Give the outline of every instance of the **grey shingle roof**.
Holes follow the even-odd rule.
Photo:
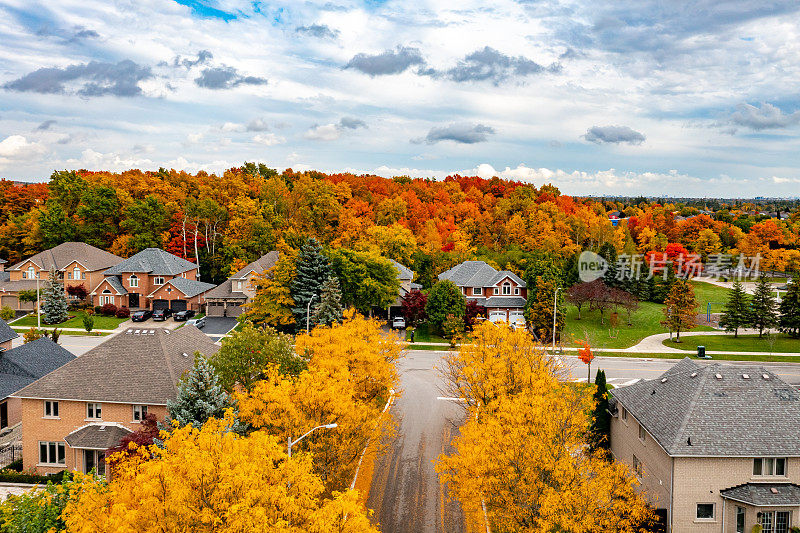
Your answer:
[[[414,272],[405,266],[398,262],[390,259],[390,261],[398,272],[398,279],[403,280],[412,280],[414,276]]]
[[[81,427],[68,434],[64,439],[71,448],[86,449],[105,450],[118,445],[121,439],[133,431],[117,424],[105,423],[96,422]]]
[[[246,299],[247,297],[244,293],[232,290],[232,281],[228,279],[208,292],[205,296],[206,299],[224,299],[229,298]]]
[[[505,277],[510,277],[516,281],[520,286],[525,287],[525,282],[512,272],[508,271],[498,271],[483,261],[466,261],[437,276],[440,280],[444,279],[448,279],[454,282],[458,287],[488,287],[494,285],[500,281]]]
[[[179,277],[167,281],[166,285],[170,285],[174,287],[188,298],[191,298],[215,288],[214,284],[197,281]]]
[[[524,308],[526,304],[526,300],[524,298],[517,296],[493,296],[486,299],[485,303],[483,305],[486,307],[515,307]]]
[[[128,293],[127,289],[123,285],[119,276],[110,276],[106,275],[103,281],[107,281],[113,290],[115,290],[118,295],[124,295]]]
[[[5,282],[10,281],[10,272],[6,271],[0,271],[0,282]]]
[[[23,280],[13,281],[8,280],[4,281],[0,278],[0,292],[18,292],[22,290],[36,289],[36,280],[31,280],[27,279]]]
[[[800,486],[788,483],[748,483],[720,491],[720,496],[755,506],[796,506],[800,505]]]
[[[4,320],[0,319],[0,343],[6,342],[14,339],[20,337]]]
[[[197,265],[158,248],[148,248],[141,251],[129,258],[110,268],[106,272],[107,275],[121,275],[125,273],[148,273],[154,275],[177,275],[197,268]]]
[[[252,262],[228,278],[231,279],[237,279],[244,278],[251,272],[261,273],[274,266],[279,258],[279,252],[272,250],[258,259]]]
[[[145,404],[150,405],[163,405],[177,394],[176,384],[181,375],[193,366],[193,354],[197,351],[209,357],[219,349],[208,337],[195,327],[188,325],[175,330],[133,328],[111,337],[103,343],[16,393],[14,397]]]
[[[50,339],[43,337],[4,352],[0,352],[0,399],[4,399],[14,393],[67,363],[75,359],[74,355]]]
[[[30,260],[43,269],[48,270],[52,268],[59,270],[63,269],[74,261],[78,261],[89,271],[103,270],[122,262],[123,258],[82,242],[67,242],[39,253],[12,266],[7,270],[17,270],[24,263]]]
[[[654,380],[640,381],[629,386],[611,390],[613,402],[622,404],[628,411],[671,456],[800,456],[800,393],[775,375],[762,367],[725,365],[721,364],[700,365],[687,358]]]
[[[515,282],[521,287],[526,287],[526,283],[518,276],[514,273],[508,270],[504,270],[497,273],[494,278],[490,281],[488,285],[495,285],[507,277],[511,279]]]

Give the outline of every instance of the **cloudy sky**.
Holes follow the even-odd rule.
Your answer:
[[[800,3],[795,0],[510,0],[486,1],[380,0],[258,1],[230,0],[60,0],[56,2],[5,0],[0,6],[0,177],[44,181],[54,169],[156,169],[160,167],[214,171],[256,160],[274,167],[436,177],[454,173],[503,176],[537,183],[552,182],[570,194],[656,194],[716,196],[800,196]]]

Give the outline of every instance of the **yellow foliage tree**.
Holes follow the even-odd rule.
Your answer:
[[[256,384],[249,393],[237,395],[240,418],[254,427],[267,429],[271,434],[279,436],[282,442],[297,438],[317,426],[336,423],[338,427],[315,432],[299,443],[298,448],[312,453],[315,471],[322,479],[328,492],[346,488],[352,479],[361,452],[371,440],[379,443],[381,436],[391,431],[391,420],[381,413],[390,393],[397,386],[397,374],[394,365],[401,348],[397,341],[383,334],[378,323],[351,312],[346,313],[343,323],[329,327],[317,327],[309,334],[297,337],[296,351],[309,359],[308,369],[296,377],[282,376],[274,368],[266,379]]]
[[[357,492],[348,491],[323,497],[323,483],[312,471],[311,457],[307,454],[294,455],[288,460],[286,445],[264,431],[257,431],[244,438],[227,429],[233,421],[228,414],[225,420],[210,419],[200,430],[191,426],[175,429],[165,441],[163,450],[155,446],[140,449],[139,454],[118,464],[108,485],[86,476],[62,515],[69,531],[76,533],[129,532],[155,533],[184,531],[225,533],[242,532],[315,533],[377,532],[369,522],[367,511],[357,502]]]
[[[294,324],[295,318],[292,309],[295,303],[291,296],[290,287],[296,271],[295,263],[296,253],[288,250],[281,251],[279,259],[271,269],[253,276],[251,283],[255,288],[255,297],[243,306],[245,310],[243,317],[259,325],[265,324],[277,328]]]
[[[459,353],[449,357],[445,378],[466,399],[467,419],[454,443],[456,452],[438,457],[437,470],[453,495],[458,498],[468,515],[482,517],[483,507],[494,530],[521,532],[568,531],[577,533],[604,532],[640,532],[653,517],[645,501],[636,493],[636,481],[625,466],[610,461],[602,454],[589,451],[586,436],[590,421],[591,399],[585,391],[559,382],[555,365],[525,332],[482,323],[476,328],[473,345],[463,345]]]

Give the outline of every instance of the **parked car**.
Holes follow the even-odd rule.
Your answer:
[[[406,325],[405,319],[401,316],[398,316],[393,318],[391,327],[394,329],[405,329]]]
[[[193,325],[198,328],[201,329],[206,325],[206,319],[205,317],[195,318],[186,320],[186,324],[189,325]]]
[[[185,321],[195,316],[195,311],[191,310],[186,310],[177,312],[173,316],[173,321]]]
[[[153,315],[152,311],[144,309],[146,310],[139,310],[131,313],[130,317],[133,322],[142,322],[152,317]]]
[[[163,309],[157,309],[153,311],[152,315],[153,321],[164,321],[168,317],[172,316],[172,312],[168,307]]]

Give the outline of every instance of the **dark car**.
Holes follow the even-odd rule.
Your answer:
[[[186,310],[177,312],[173,316],[173,321],[185,321],[190,318],[194,317],[196,313],[192,310]]]
[[[172,316],[172,312],[168,307],[163,309],[157,309],[153,311],[152,315],[153,321],[164,321],[168,317]]]
[[[152,311],[148,310],[139,310],[131,313],[130,317],[133,322],[142,322],[153,316]]]

